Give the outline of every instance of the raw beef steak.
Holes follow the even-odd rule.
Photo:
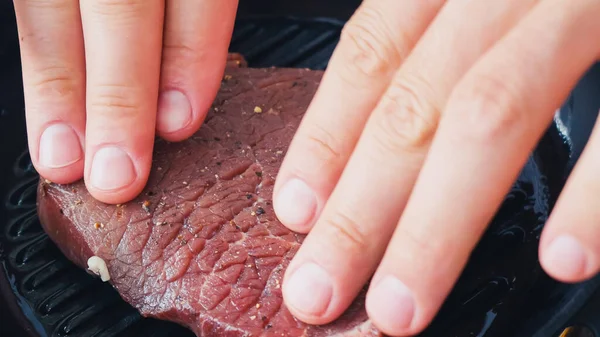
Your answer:
[[[146,316],[173,321],[188,327],[199,336],[377,336],[381,335],[368,320],[364,307],[364,291],[342,317],[330,324],[322,326],[309,326],[295,319],[282,302],[281,283],[285,269],[304,238],[288,230],[276,219],[271,202],[274,180],[289,143],[321,79],[322,72],[297,69],[248,69],[240,56],[231,55],[221,89],[205,122],[199,131],[188,140],[176,144],[156,139],[153,167],[146,188],[137,199],[122,205],[109,205],[98,202],[90,196],[82,182],[69,185],[57,185],[41,179],[38,192],[38,211],[45,230],[66,256],[82,268],[90,268],[112,284],[124,299]]]

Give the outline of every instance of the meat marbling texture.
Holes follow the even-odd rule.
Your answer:
[[[380,332],[369,322],[364,307],[364,290],[343,316],[331,324],[320,326],[307,325],[294,318],[283,303],[281,289],[282,278],[286,267],[305,237],[290,231],[277,220],[271,202],[274,181],[287,147],[321,79],[322,72],[299,69],[247,69],[242,58],[230,56],[221,89],[202,128],[190,139],[175,144],[156,139],[152,169],[146,188],[137,199],[122,205],[106,205],[91,198],[82,181],[68,185],[57,185],[41,179],[38,192],[38,212],[45,230],[66,256],[82,268],[87,268],[87,259],[96,255],[106,262],[113,285],[123,298],[146,316],[173,321],[188,327],[199,336],[380,336]]]

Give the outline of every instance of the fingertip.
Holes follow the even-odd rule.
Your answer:
[[[73,183],[83,178],[84,165],[82,161],[70,165],[70,166],[58,169],[50,169],[42,167],[38,164],[34,163],[34,167],[42,179],[45,179],[57,184],[68,184]]]
[[[316,195],[311,187],[304,181],[298,178],[290,178],[282,183],[281,187],[277,189],[275,197],[273,201],[273,205],[276,215],[283,225],[294,231],[301,233],[308,233],[312,227],[317,212],[318,204]]]
[[[90,160],[90,167],[87,171],[85,181],[87,189],[92,196],[99,201],[109,204],[116,204],[128,202],[135,198],[141,193],[147,182],[149,171],[150,161],[139,158],[135,158],[119,146],[107,145],[98,148],[95,152]]]
[[[113,205],[119,204],[123,204],[131,201],[137,197],[142,191],[145,185],[136,184],[119,190],[111,191],[98,190],[86,182],[86,186],[91,196],[95,199],[103,203]]]
[[[86,180],[86,187],[91,196],[95,199],[103,203],[108,204],[114,205],[119,204],[123,204],[131,201],[137,197],[143,190],[145,185],[144,181],[127,186],[120,189],[107,191],[108,190],[101,190],[92,185]]]
[[[302,321],[309,324],[324,324],[329,322],[334,319],[330,313],[330,306],[332,302],[333,292],[333,281],[330,275],[324,268],[313,262],[305,262],[286,273],[283,283],[282,291],[283,297],[287,307],[293,315]]]
[[[568,283],[574,283],[583,281],[594,275],[598,269],[594,262],[591,254],[576,237],[564,234],[555,237],[546,239],[546,244],[540,246],[540,263],[545,272],[553,278],[561,282]]]
[[[207,111],[195,111],[188,97],[183,91],[175,89],[169,89],[161,92],[159,96],[156,126],[156,131],[158,136],[170,142],[177,142],[185,140],[194,134],[200,127],[206,116]]]
[[[417,304],[414,293],[408,286],[395,276],[388,275],[374,280],[367,294],[365,305],[369,318],[372,320],[374,325],[385,334],[391,336],[412,336],[421,333],[428,325],[427,320],[424,321],[418,314],[417,309]]]
[[[61,122],[56,122],[44,126],[39,137],[32,137],[35,139],[39,139],[38,144],[33,144],[30,147],[34,152],[37,148],[37,156],[32,155],[32,161],[37,172],[46,179],[59,184],[66,184],[74,182],[83,177],[84,161],[84,154],[82,146],[82,142],[78,133],[68,124]]]
[[[30,154],[32,163],[35,169],[40,176],[57,184],[69,184],[81,179],[84,174],[84,167],[83,132],[79,132],[67,122],[52,122],[40,127],[35,124],[35,115],[28,119],[28,135],[30,139],[29,144]]]

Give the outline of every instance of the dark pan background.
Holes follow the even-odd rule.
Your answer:
[[[0,155],[0,196],[5,208],[12,211],[0,212],[0,337],[40,336],[36,331],[46,331],[52,326],[54,336],[90,336],[95,327],[84,321],[89,316],[79,313],[70,320],[52,321],[53,317],[65,318],[73,313],[63,312],[60,306],[61,297],[50,298],[42,289],[27,293],[26,284],[43,284],[43,278],[31,277],[32,273],[16,274],[8,261],[21,258],[25,269],[36,263],[50,263],[47,277],[60,277],[74,272],[72,266],[56,260],[60,258],[59,253],[44,237],[43,233],[37,234],[28,249],[1,244],[4,233],[17,227],[27,236],[29,231],[39,229],[34,215],[29,214],[34,208],[35,196],[30,187],[34,185],[35,173],[23,152],[26,148],[23,113],[24,108],[17,37],[11,1],[2,1],[0,5]],[[360,1],[356,0],[331,0],[327,1],[241,0],[238,16],[239,20],[232,45],[232,51],[243,51],[251,66],[287,66],[323,69],[337,41],[341,22],[348,19]],[[552,167],[545,171],[567,175],[581,152],[591,131],[600,107],[600,66],[594,66],[582,79],[562,108],[559,116],[543,141],[550,145],[540,147],[538,155],[546,159],[541,162]],[[595,279],[576,286],[554,285],[547,297],[554,299],[538,307],[518,330],[518,337],[557,337],[561,327],[571,323],[582,323],[589,326],[600,336],[600,292],[596,292],[599,282]],[[138,314],[119,304],[116,310],[122,310],[123,318],[115,328],[115,332],[133,325],[142,336],[191,336],[186,331],[161,322],[142,324]],[[120,301],[113,290],[105,285],[98,294],[108,294],[108,301]],[[14,214],[27,215],[28,219],[15,226]],[[81,271],[75,271],[74,277],[81,277],[81,284],[91,280]],[[270,17],[293,16],[298,19],[278,21]],[[341,21],[314,20],[315,16],[331,18]],[[434,331],[426,336],[444,337]],[[21,283],[16,280],[24,275],[29,276]],[[81,304],[81,310],[86,309],[85,304]],[[104,337],[111,334],[98,333]]]

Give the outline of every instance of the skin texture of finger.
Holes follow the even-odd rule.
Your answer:
[[[591,65],[598,54],[598,44],[591,42],[600,39],[600,23],[597,19],[600,2],[589,0],[566,2],[559,0],[547,0],[539,3],[518,25],[476,63],[454,89],[441,120],[430,150],[401,219],[371,284],[367,297],[366,306],[371,320],[385,333],[395,336],[415,335],[429,324],[460,274],[473,248],[523,166],[528,156],[558,108],[584,71]],[[412,313],[412,320],[400,321],[395,313]]]
[[[334,187],[359,137],[366,120],[402,61],[408,54],[444,2],[443,0],[409,0],[405,1],[389,0],[365,0],[346,26],[319,88],[290,146],[277,178],[274,193],[274,206],[279,219],[292,230],[305,233],[309,231]]]
[[[594,131],[588,142],[587,146],[575,167],[556,204],[543,232],[540,245],[540,262],[542,266],[549,275],[560,281],[570,283],[583,281],[597,274],[600,269],[600,245],[597,239],[600,235],[600,227],[598,219],[600,219],[600,181],[597,176],[600,169],[600,130],[600,121],[597,121]]]
[[[475,61],[521,18],[536,1],[503,2],[452,1],[444,7],[403,65],[371,116],[352,156],[315,226],[311,231],[287,271],[283,290],[288,306],[296,316],[308,322],[320,324],[333,320],[344,311],[375,269],[394,230],[425,156],[441,110],[454,86]],[[322,304],[323,311],[307,312],[294,303],[309,297],[316,308],[315,296],[300,291],[314,292],[316,288],[308,279],[300,279],[294,274],[308,262],[322,268],[332,284],[331,299]],[[463,25],[465,12],[473,19]],[[420,80],[415,81],[413,75],[418,73]],[[303,288],[297,284],[311,285]]]
[[[42,177],[61,184],[71,183],[82,178],[84,165],[85,103],[85,70],[82,32],[78,0],[24,0],[14,2],[20,39],[27,126],[30,155],[35,168]]]
[[[226,63],[228,48],[233,29],[238,0],[214,0],[167,0],[166,5],[166,16],[162,57],[161,81],[157,120],[157,134],[168,141],[180,141],[192,135],[200,126],[219,89]]]
[[[86,185],[90,193],[99,200],[106,203],[122,203],[130,200],[139,194],[145,185],[149,173],[155,133],[155,124],[157,105],[164,10],[164,2],[159,0],[91,0],[81,2],[81,9],[83,25],[87,66],[87,108],[85,178]]]

